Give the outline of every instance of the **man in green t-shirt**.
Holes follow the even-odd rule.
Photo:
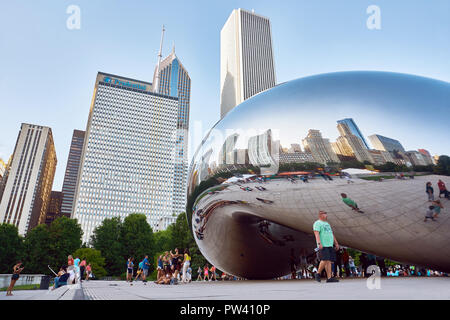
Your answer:
[[[360,213],[365,213],[359,209],[357,204],[356,203],[356,202],[349,198],[347,196],[345,193],[341,193],[342,201],[347,205],[352,208],[352,210],[356,211]]]
[[[327,276],[327,282],[338,282],[340,281],[332,277],[331,268],[331,264],[336,258],[336,250],[339,250],[339,244],[334,236],[330,225],[327,221],[327,213],[323,211],[319,211],[319,219],[314,223],[313,228],[316,240],[317,245],[319,249],[319,254],[320,262],[318,270],[315,276],[315,280],[319,282],[321,281],[320,276],[321,273],[325,268]]]

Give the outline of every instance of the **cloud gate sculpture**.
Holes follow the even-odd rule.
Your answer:
[[[438,218],[424,222],[426,212],[431,204],[425,191],[426,182],[432,182],[435,200],[439,197],[438,179],[450,187],[450,177],[430,174],[401,179],[376,178],[387,173],[379,173],[369,179],[363,174],[354,174],[341,168],[343,161],[368,161],[373,164],[391,163],[409,165],[426,164],[426,157],[404,149],[398,142],[411,149],[450,150],[449,134],[450,104],[450,84],[433,79],[397,73],[360,71],[323,74],[290,81],[263,92],[237,106],[210,130],[194,155],[189,174],[187,214],[196,242],[206,259],[218,268],[234,275],[251,279],[269,279],[290,273],[290,251],[314,258],[315,242],[312,227],[320,209],[328,212],[328,220],[340,245],[405,263],[450,272],[450,200],[443,198],[439,199],[444,208]],[[353,209],[343,202],[343,194],[358,204],[359,211]],[[370,147],[365,137],[375,135]]]

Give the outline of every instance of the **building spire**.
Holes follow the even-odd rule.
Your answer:
[[[158,55],[158,60],[156,74],[156,79],[154,84],[153,85],[153,91],[157,93],[159,93],[160,72],[160,66],[162,55],[162,50],[164,35],[165,29],[163,24],[162,28],[162,32],[161,37],[160,47]]]

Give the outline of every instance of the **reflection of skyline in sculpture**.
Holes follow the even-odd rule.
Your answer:
[[[287,258],[291,249],[303,248],[310,254],[315,246],[311,228],[319,210],[326,210],[335,234],[341,245],[397,261],[450,272],[450,239],[448,235],[450,228],[450,217],[441,214],[437,221],[424,223],[423,218],[429,204],[424,191],[425,182],[431,181],[433,185],[440,179],[450,185],[449,177],[431,175],[417,176],[413,179],[386,179],[382,182],[353,177],[351,184],[341,175],[320,174],[320,170],[328,170],[324,164],[335,161],[337,169],[341,160],[335,153],[327,136],[336,129],[336,120],[358,114],[358,123],[370,123],[385,116],[383,107],[389,107],[389,119],[395,119],[399,116],[412,128],[406,132],[416,132],[424,124],[433,123],[433,130],[422,130],[420,136],[434,142],[438,138],[447,147],[450,143],[434,132],[448,132],[448,127],[429,120],[433,114],[449,117],[450,85],[444,82],[409,75],[377,72],[345,72],[313,76],[288,82],[256,95],[235,108],[216,124],[194,157],[187,213],[195,233],[201,231],[196,240],[203,255],[218,268],[235,275],[257,279],[276,277],[291,272]],[[204,165],[204,154],[212,148],[218,155],[229,134],[222,134],[231,128],[241,130],[237,139],[231,138],[236,150],[244,149],[241,143],[248,135],[249,164],[234,169],[230,166],[215,170],[200,180],[195,175],[196,169]],[[358,137],[342,124],[337,131],[351,143],[346,143],[350,148],[355,161],[360,148],[375,162],[380,164],[392,159],[396,163],[412,163],[411,157],[421,153],[367,149]],[[261,164],[268,163],[253,155],[269,149],[269,142],[279,141],[277,149],[280,153],[280,163],[285,153],[302,159],[301,153],[311,155],[316,163],[300,166],[280,166],[277,173],[263,176]],[[405,113],[413,103],[420,111],[425,106],[433,106],[419,119],[405,119]],[[364,213],[357,212],[342,202],[342,192],[360,206]],[[207,225],[195,221],[197,212],[208,212]],[[373,96],[365,95],[374,87],[379,94]],[[388,135],[398,128],[385,128]],[[209,168],[214,167],[214,159],[210,158]],[[268,138],[277,130],[277,137]],[[298,144],[299,140],[303,142],[304,150]],[[308,180],[299,181],[307,174]],[[319,118],[315,111],[320,107]],[[343,111],[342,106],[352,106]],[[372,127],[371,132],[380,132]],[[247,134],[256,130],[258,134]]]
[[[399,141],[394,139],[383,136],[378,134],[376,134],[369,136],[369,140],[370,139],[372,144],[377,150],[381,150],[385,151],[394,152],[394,150],[404,152],[405,150]]]
[[[350,132],[348,133],[356,136],[361,139],[366,149],[370,149],[370,148],[367,142],[364,137],[359,128],[355,122],[352,118],[345,118],[347,119],[337,120],[338,124],[345,124]]]
[[[248,143],[248,149],[249,161],[252,165],[271,172],[271,169],[278,166],[279,141],[272,141],[272,131],[269,129],[262,134],[255,136],[249,138]]]
[[[366,161],[373,162],[372,158],[367,148],[362,139],[358,136],[354,135],[347,124],[348,123],[338,123],[337,127],[341,135],[338,138],[335,144],[338,150],[343,153],[339,153],[347,156],[351,156],[355,157],[358,161],[362,162]]]
[[[307,136],[302,140],[304,146],[304,150],[312,154],[315,160],[319,163],[326,164],[332,162],[336,163],[340,161],[339,160],[335,153],[332,149],[329,139],[324,139],[320,131],[314,129],[310,129]]]

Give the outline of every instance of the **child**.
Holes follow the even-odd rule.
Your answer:
[[[187,282],[191,282],[192,274],[192,269],[189,267],[188,266],[186,273],[186,278]]]
[[[202,279],[201,280],[202,270],[200,266],[199,266],[197,271],[198,273],[197,281],[201,281]]]
[[[443,209],[444,208],[439,199],[432,202],[432,203],[434,207],[434,213],[435,211],[434,217],[437,218],[441,211],[441,209]]]
[[[434,222],[435,220],[433,216],[434,214],[434,206],[429,206],[428,210],[426,211],[426,215],[424,221],[425,223],[427,220],[428,219],[432,219]]]

